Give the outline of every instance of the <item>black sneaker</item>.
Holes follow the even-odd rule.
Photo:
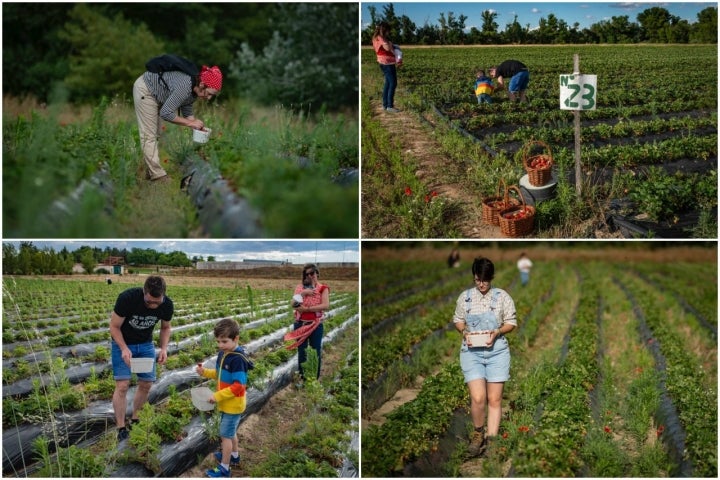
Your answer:
[[[122,427],[118,429],[117,438],[118,441],[122,441],[128,439],[129,437],[129,432],[127,428],[126,427]]]

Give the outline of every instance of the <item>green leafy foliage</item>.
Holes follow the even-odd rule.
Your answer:
[[[296,108],[315,109],[326,108],[334,110],[342,106],[353,105],[357,102],[358,74],[357,42],[358,38],[358,4],[292,4],[279,4],[276,16],[273,20],[273,37],[260,54],[244,42],[230,68],[231,74],[238,79],[241,91],[247,92],[252,98],[263,103],[275,104],[279,103]]]
[[[75,53],[70,59],[70,71],[66,81],[73,97],[83,100],[97,98],[102,95],[114,95],[120,92],[129,92],[134,81],[144,70],[145,62],[153,55],[148,53],[162,52],[163,45],[156,39],[144,24],[134,25],[120,14],[109,19],[85,4],[77,4],[70,14],[71,21],[66,24],[66,30],[60,34],[61,38],[71,44]]]

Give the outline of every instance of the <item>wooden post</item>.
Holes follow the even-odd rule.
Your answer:
[[[575,149],[575,172],[576,192],[579,197],[582,193],[582,179],[581,156],[581,133],[580,110],[574,110],[574,127]],[[580,74],[579,63],[579,54],[574,54],[574,74]]]

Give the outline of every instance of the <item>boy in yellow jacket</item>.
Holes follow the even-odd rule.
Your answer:
[[[214,333],[219,349],[215,369],[207,369],[200,365],[196,368],[197,373],[206,378],[217,380],[217,391],[207,400],[211,403],[216,403],[221,413],[220,430],[222,452],[216,452],[215,456],[219,463],[217,467],[207,471],[208,477],[230,477],[230,466],[240,464],[237,430],[244,411],[246,407],[246,397],[247,371],[253,368],[253,364],[247,357],[242,346],[238,346],[240,329],[237,321],[230,319],[221,319],[214,328]]]

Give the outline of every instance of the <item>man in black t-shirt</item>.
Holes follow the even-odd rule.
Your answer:
[[[497,84],[500,86],[504,85],[504,79],[510,78],[508,85],[508,95],[511,101],[515,101],[518,97],[520,101],[527,103],[526,92],[529,82],[529,68],[524,64],[516,60],[508,60],[495,67],[490,67],[490,76],[497,79]]]
[[[174,312],[173,300],[166,296],[166,284],[161,276],[150,276],[146,280],[143,288],[138,287],[125,290],[118,296],[110,319],[111,353],[113,372],[116,385],[113,397],[113,405],[118,433],[118,440],[123,440],[129,437],[125,417],[127,406],[126,396],[130,385],[132,359],[152,359],[152,368],[145,372],[137,373],[138,383],[137,390],[134,397],[131,424],[137,421],[139,411],[147,401],[150,388],[155,380],[155,348],[153,342],[153,331],[156,324],[160,323],[159,345],[160,349],[156,362],[163,364],[167,358],[167,348],[171,333],[170,322]]]

